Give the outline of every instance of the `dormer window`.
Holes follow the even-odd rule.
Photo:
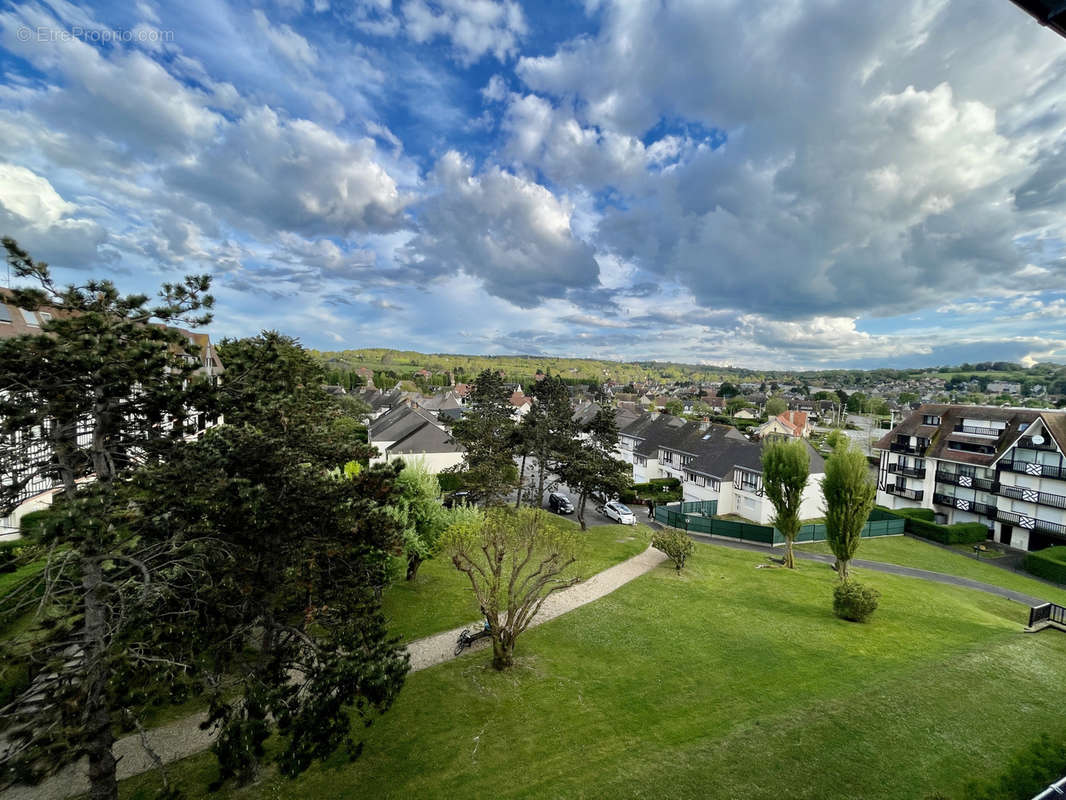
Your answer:
[[[937,415],[923,415],[922,422],[923,425],[938,426],[941,424],[941,417]]]
[[[1018,430],[1020,431],[1024,431],[1029,427],[1029,423],[1027,422],[1021,422],[1018,426]]]

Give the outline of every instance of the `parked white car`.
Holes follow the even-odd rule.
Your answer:
[[[636,524],[636,516],[627,506],[617,501],[610,501],[600,508],[600,512],[609,518],[613,519],[622,524]]]

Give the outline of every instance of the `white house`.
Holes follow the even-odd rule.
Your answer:
[[[762,480],[762,445],[750,441],[731,426],[688,421],[665,414],[656,415],[646,414],[620,431],[619,455],[633,465],[633,481],[638,484],[661,476],[681,479],[685,501],[717,500],[719,514],[736,514],[757,523],[768,524],[774,513],[772,505],[765,496]],[[808,444],[810,452],[810,475],[800,510],[801,519],[819,518],[824,512],[820,481],[824,476],[824,459]]]
[[[430,473],[437,474],[446,468],[459,465],[463,459],[463,450],[452,440],[450,435],[431,413],[420,408],[400,405],[373,421],[368,427],[368,442],[378,449],[378,454],[371,458],[370,464],[390,462],[398,458],[408,463],[423,462]]]
[[[1012,408],[927,404],[914,411],[873,446],[879,455],[877,502],[890,508],[922,507],[934,510],[945,523],[980,522],[989,529],[989,537],[1018,550],[1035,550],[1066,541],[1066,412]]]

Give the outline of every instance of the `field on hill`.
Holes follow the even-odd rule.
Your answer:
[[[451,797],[898,798],[962,798],[968,781],[998,774],[1005,759],[1043,732],[1066,735],[1060,689],[1066,679],[1066,636],[1058,633],[1024,634],[1026,609],[1009,601],[969,590],[887,575],[855,572],[882,592],[882,605],[868,626],[843,622],[829,612],[835,574],[822,565],[802,564],[799,570],[756,569],[764,555],[699,544],[683,576],[663,566],[605,597],[527,633],[519,642],[517,668],[502,675],[489,669],[487,655],[477,652],[410,676],[396,706],[365,732],[365,750],[355,764],[340,755],[291,782],[266,771],[258,784],[218,795],[245,798]],[[196,797],[217,772],[211,757],[202,755],[171,766],[171,778]],[[149,798],[159,779],[147,776],[122,784],[123,797]]]

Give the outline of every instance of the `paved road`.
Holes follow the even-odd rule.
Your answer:
[[[580,493],[570,488],[556,475],[547,472],[545,479],[545,492],[543,508],[548,509],[547,500],[549,493],[553,491],[565,494],[576,506],[579,499]],[[618,523],[596,512],[597,503],[590,499],[586,502],[585,519],[586,525],[590,527]],[[527,494],[531,491],[535,491],[538,478],[535,459],[529,458],[526,463],[526,469],[523,484]],[[634,508],[638,522],[646,521],[646,509]],[[509,496],[509,502],[512,506],[517,498],[515,492]],[[576,513],[566,516],[576,522]],[[521,469],[521,462],[519,458],[515,464]]]

